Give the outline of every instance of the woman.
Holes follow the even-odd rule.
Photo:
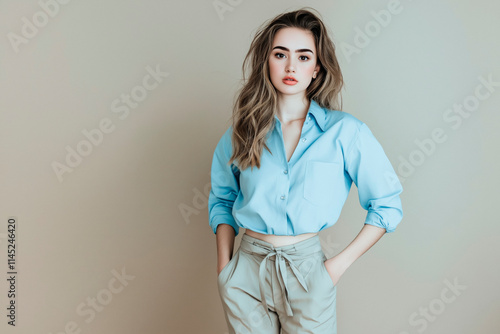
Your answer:
[[[250,60],[250,76],[239,93],[233,109],[233,123],[222,136],[214,152],[211,174],[211,188],[208,205],[210,226],[216,235],[218,260],[217,281],[226,320],[231,333],[330,333],[336,333],[336,289],[339,279],[350,265],[388,232],[393,232],[403,216],[400,196],[402,187],[384,151],[365,123],[339,108],[336,102],[343,83],[333,44],[322,21],[309,10],[303,9],[278,15],[258,31],[243,64],[243,76]],[[321,247],[318,232],[335,225],[353,182],[357,185],[360,204],[367,212],[363,228],[353,241],[337,255],[327,259]],[[234,241],[241,227],[246,229],[237,252],[233,255]]]

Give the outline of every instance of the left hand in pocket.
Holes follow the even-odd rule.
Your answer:
[[[334,285],[336,286],[340,279],[342,275],[343,275],[347,268],[346,264],[343,263],[341,259],[335,256],[323,262],[331,278]]]

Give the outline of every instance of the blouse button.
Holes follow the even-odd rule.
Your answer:
[[[283,195],[279,198],[283,200],[285,197],[284,195]]]
[[[283,173],[286,174],[289,172],[287,170],[283,170]]]
[[[302,142],[305,142],[307,139],[306,138],[302,138]]]

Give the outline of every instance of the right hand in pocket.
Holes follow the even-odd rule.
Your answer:
[[[218,262],[217,269],[217,275],[218,277],[220,273],[223,269],[230,261],[232,259],[228,259],[230,260],[227,260],[223,262]]]

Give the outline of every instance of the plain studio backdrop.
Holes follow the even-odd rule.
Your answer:
[[[412,1],[408,0],[346,1],[247,1],[241,0],[199,1],[70,1],[64,0],[19,1],[7,0],[0,2],[0,176],[0,274],[1,333],[87,333],[184,333],[225,334],[227,330],[216,285],[216,239],[208,224],[207,196],[210,189],[210,168],[214,147],[230,123],[232,101],[241,83],[241,65],[257,27],[279,13],[309,6],[318,10],[331,31],[346,84],[343,91],[343,109],[366,123],[384,148],[402,182],[404,218],[394,233],[386,235],[348,269],[338,284],[337,309],[339,333],[403,334],[434,333],[494,333],[500,326],[498,189],[500,185],[499,130],[500,82],[499,3],[492,1]],[[330,258],[347,246],[361,229],[366,213],[359,205],[354,183],[337,225],[319,233],[326,256]],[[15,268],[7,268],[11,243],[16,244]],[[15,233],[8,232],[9,220],[15,223]],[[234,244],[237,250],[244,228]]]

